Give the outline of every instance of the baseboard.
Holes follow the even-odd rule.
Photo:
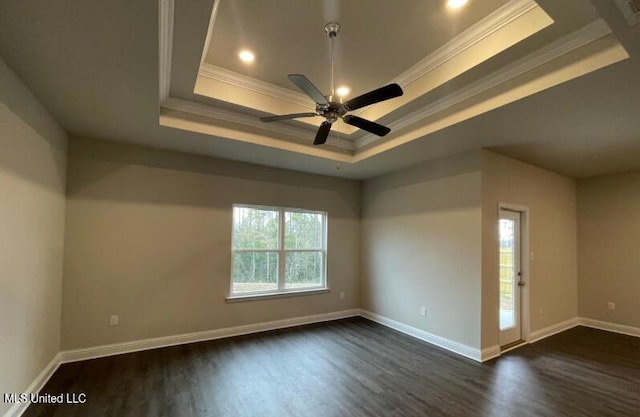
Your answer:
[[[82,349],[71,350],[59,352],[34,380],[24,392],[29,393],[38,393],[61,364],[151,349],[236,336],[266,331],[274,330],[359,316],[359,309],[341,311],[254,324],[172,336],[98,346]],[[13,404],[3,417],[20,417],[30,405],[30,402]]]
[[[113,344],[59,352],[24,391],[30,393],[39,393],[60,364],[151,349],[249,334],[353,317],[360,316],[434,345],[479,362],[484,362],[500,356],[500,346],[494,346],[480,350],[424,331],[366,310],[354,309],[254,324],[165,337]],[[586,318],[578,317],[546,327],[530,334],[528,342],[532,343],[579,325],[622,334],[640,337],[640,328]],[[15,404],[5,413],[3,417],[20,417],[30,404],[23,404]]]
[[[536,331],[530,333],[527,342],[530,343],[534,343],[543,339],[562,332],[577,326],[581,324],[578,317],[574,317],[574,318],[558,323],[552,325]]]
[[[61,354],[57,353],[53,358],[27,388],[22,392],[27,393],[39,393],[52,375],[57,370],[61,363]],[[23,414],[30,404],[30,402],[23,403],[15,403],[5,412],[4,417],[19,417]]]
[[[545,338],[564,331],[579,325],[606,331],[628,335],[638,337],[640,337],[640,328],[603,321],[581,317],[575,317],[575,318],[559,323],[531,333],[528,342],[533,343]]]
[[[361,310],[361,316],[385,326],[409,335],[474,360],[481,362],[485,362],[500,356],[502,352],[499,345],[492,346],[481,350],[476,349],[427,332],[374,313],[366,310]],[[633,336],[640,337],[640,328],[585,318],[577,317],[549,326],[531,333],[529,337],[528,343],[533,343],[580,325],[598,329]]]
[[[65,351],[61,352],[61,363],[67,363],[127,353],[191,343],[243,335],[254,333],[334,320],[356,316],[360,313],[358,309],[353,309],[336,312],[298,317],[294,318],[234,327],[184,334],[105,345]]]
[[[445,338],[405,324],[377,314],[371,312],[366,310],[361,310],[361,316],[375,322],[403,333],[458,354],[474,360],[480,362],[482,361],[482,356],[480,350]]]
[[[624,325],[603,321],[581,317],[579,319],[580,324],[587,327],[628,335],[638,337],[640,337],[640,328]]]

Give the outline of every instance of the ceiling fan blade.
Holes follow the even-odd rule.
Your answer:
[[[367,131],[374,134],[382,137],[389,133],[391,129],[387,127],[371,121],[362,118],[357,116],[349,115],[345,115],[343,118],[344,122],[351,125]]]
[[[344,104],[345,108],[349,111],[355,110],[366,106],[403,95],[403,90],[397,83],[393,83],[369,92],[349,100]]]
[[[270,122],[282,120],[286,120],[300,118],[311,117],[318,116],[316,115],[318,114],[309,112],[307,113],[297,113],[293,114],[281,115],[262,117],[259,119],[263,122]]]
[[[328,137],[330,130],[333,124],[326,121],[320,125],[313,143],[315,145],[320,145],[325,143]]]
[[[327,100],[320,90],[305,76],[301,74],[289,74],[288,79],[294,84],[302,91],[318,104],[322,105],[324,104],[328,104]]]

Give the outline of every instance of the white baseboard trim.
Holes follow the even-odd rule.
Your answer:
[[[27,388],[22,392],[30,394],[39,393],[49,379],[61,364],[61,354],[57,353]],[[30,404],[30,402],[23,403],[15,403],[5,412],[4,417],[19,417],[23,414]]]
[[[581,325],[592,328],[633,336],[640,337],[640,328],[624,325],[603,321],[588,318],[580,317],[579,320]]]
[[[437,346],[479,362],[483,361],[480,350],[445,338],[391,319],[371,312],[366,310],[361,310],[360,316],[390,328]]]
[[[70,350],[61,352],[61,363],[67,363],[146,350],[230,337],[309,324],[357,316],[361,313],[358,309],[353,309],[322,314],[305,316],[268,322],[219,329],[148,339]]]
[[[158,348],[217,339],[328,321],[358,316],[363,317],[380,324],[476,361],[484,362],[500,356],[500,346],[494,346],[480,350],[424,331],[366,310],[353,309],[341,311],[254,324],[207,331],[127,342],[59,352],[24,391],[30,393],[38,393],[61,364],[78,361]],[[528,342],[532,343],[579,325],[622,334],[640,337],[640,328],[586,318],[578,317],[546,327],[531,333]],[[30,404],[23,404],[14,404],[2,417],[20,417]]]
[[[562,332],[577,326],[580,325],[580,321],[578,317],[574,317],[574,318],[558,323],[552,325],[536,331],[530,333],[527,342],[530,343],[534,343],[543,339]]]

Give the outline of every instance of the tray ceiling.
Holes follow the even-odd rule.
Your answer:
[[[172,37],[176,17],[170,0],[161,1],[160,40],[160,89],[161,125],[346,162],[355,163],[455,124],[628,57],[626,51],[614,38],[608,25],[596,15],[576,14],[564,28],[532,50],[511,52],[531,38],[556,24],[553,17],[532,0],[512,0],[470,1],[468,7],[449,11],[441,1],[401,0],[402,8],[383,0],[321,1],[292,2],[283,0],[218,0],[214,2],[206,39],[201,47],[201,59],[191,91],[173,96],[171,83]],[[338,21],[343,28],[336,39],[336,85],[346,85],[353,91],[346,99],[394,81],[403,87],[405,95],[356,111],[358,116],[389,125],[393,133],[381,138],[338,121],[326,146],[313,146],[314,129],[323,119],[319,117],[266,124],[259,122],[258,116],[315,111],[315,104],[286,80],[287,73],[304,73],[323,91],[329,93],[329,41],[322,28],[328,21]],[[251,64],[243,63],[237,56],[242,49],[249,49],[257,56]],[[476,79],[457,82],[473,69]],[[498,68],[493,61],[503,61]]]
[[[274,26],[271,36],[282,36],[282,42],[264,42],[266,52],[251,44],[257,56],[253,69],[241,66],[235,54],[239,44],[228,49],[234,55],[209,62],[205,51],[218,51],[212,32],[209,48],[205,48],[207,33],[221,28],[225,4],[242,5],[242,0],[159,0],[147,2],[83,0],[62,0],[33,7],[21,0],[5,0],[0,7],[0,55],[70,135],[80,138],[99,138],[314,173],[360,179],[384,174],[418,163],[485,148],[570,176],[580,177],[638,169],[639,154],[640,58],[639,25],[630,26],[614,2],[607,0],[550,0],[493,2],[473,0],[453,14],[443,7],[444,0],[428,0],[428,22],[418,28],[386,18],[385,3],[394,3],[393,14],[422,7],[409,1],[371,2],[364,12],[372,21],[388,23],[384,26],[348,22],[344,8],[358,0],[323,1],[331,15],[309,13],[311,21],[285,28]],[[358,80],[371,76],[371,84],[386,83],[397,77],[407,93],[403,98],[370,106],[364,115],[394,129],[383,140],[356,130],[332,134],[326,146],[311,146],[317,126],[298,121],[261,124],[259,116],[284,113],[287,106],[313,106],[309,99],[286,82],[286,73],[303,72],[325,90],[328,44],[321,27],[332,18],[344,25],[337,46],[347,48],[352,39],[359,39],[356,50],[336,57],[344,76],[362,63],[354,57],[376,45],[374,57],[394,57],[383,61],[395,74],[375,73],[380,64],[358,74]],[[258,73],[272,49],[306,37],[324,51],[302,56],[313,48],[292,49],[295,55],[270,77]],[[388,41],[421,30],[431,33],[396,47],[378,47],[377,39]],[[517,42],[511,31],[502,36],[513,44],[506,48],[498,34],[510,27],[532,33]],[[247,32],[244,13],[237,13],[234,37]],[[198,82],[205,78],[218,86],[205,94],[197,93]],[[473,64],[469,46],[484,42],[489,46],[478,48],[483,57]],[[274,17],[284,19],[290,10],[273,0]],[[540,14],[531,27],[517,25],[530,13]],[[294,6],[313,10],[314,0],[306,0]],[[481,22],[498,22],[505,17],[497,32]],[[368,86],[352,87],[355,95]],[[216,6],[219,14],[211,25]],[[457,43],[468,48],[451,48]]]

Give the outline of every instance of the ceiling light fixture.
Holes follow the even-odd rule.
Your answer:
[[[381,137],[387,135],[392,129],[375,122],[347,113],[403,95],[403,90],[396,82],[373,90],[344,102],[333,100],[336,94],[334,80],[334,42],[341,26],[336,22],[330,22],[325,25],[325,32],[330,40],[330,95],[324,95],[304,74],[288,74],[288,79],[316,103],[316,112],[298,113],[261,117],[262,122],[271,122],[310,117],[320,116],[325,118],[317,131],[313,144],[318,145],[326,144],[332,125],[340,119],[346,123]]]
[[[350,90],[348,87],[344,86],[341,86],[336,89],[336,93],[339,97],[343,97],[347,96],[350,92]]]
[[[250,63],[254,61],[255,60],[255,56],[251,51],[247,50],[241,50],[243,51],[239,52],[238,56],[240,60],[246,63]]]
[[[447,0],[447,7],[451,9],[457,9],[465,5],[468,1],[469,0]]]

